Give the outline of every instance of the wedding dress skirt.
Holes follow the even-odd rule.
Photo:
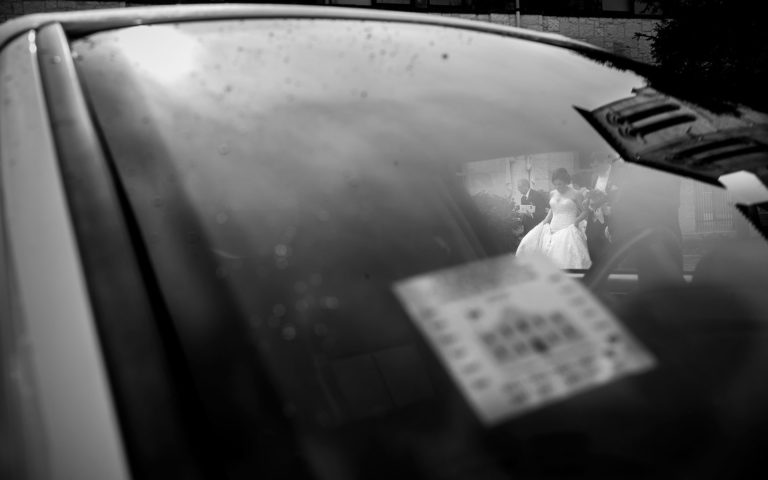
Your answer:
[[[524,255],[532,251],[542,252],[550,258],[560,269],[588,269],[592,264],[587,247],[587,239],[584,230],[573,224],[578,216],[578,208],[572,199],[559,195],[555,190],[549,204],[553,214],[550,224],[540,223],[525,235],[518,246],[517,255]]]

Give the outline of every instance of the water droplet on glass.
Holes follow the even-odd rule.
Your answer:
[[[226,223],[228,219],[228,215],[224,212],[220,212],[216,214],[216,221],[218,224],[222,224]]]
[[[364,99],[368,97],[368,92],[364,90],[364,91],[361,92],[360,97]]]
[[[273,313],[276,317],[280,317],[285,315],[287,311],[287,308],[282,304],[275,304],[272,309]]]
[[[325,307],[330,309],[334,309],[338,308],[339,304],[339,302],[338,298],[334,297],[326,297],[323,303]]]
[[[162,198],[157,197],[153,199],[153,206],[154,206],[159,208],[164,206],[164,202],[162,199]]]
[[[328,329],[326,325],[321,323],[319,323],[314,326],[313,330],[315,334],[316,335],[320,337],[326,336],[328,333]]]
[[[61,63],[62,60],[60,56],[54,56],[52,59],[52,63],[57,64]]]
[[[280,257],[284,257],[288,255],[289,251],[289,247],[283,244],[279,244],[275,246],[274,250],[276,255]]]
[[[223,156],[225,156],[229,154],[231,150],[230,151],[230,146],[226,143],[224,143],[218,146],[218,153]]]
[[[447,60],[449,58],[449,54],[447,53],[443,53],[441,57],[442,57],[443,60]]]
[[[282,329],[282,333],[283,339],[287,341],[291,341],[295,339],[297,334],[297,331],[295,327],[291,325],[287,325]]]
[[[304,282],[297,282],[294,286],[294,290],[298,293],[303,293],[307,292],[308,288],[308,285]]]
[[[284,237],[289,240],[293,238],[296,234],[297,230],[295,226],[289,226],[284,232]]]
[[[310,284],[314,286],[319,286],[322,282],[322,275],[320,274],[312,274],[310,278]]]

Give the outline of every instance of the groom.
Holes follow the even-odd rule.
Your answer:
[[[520,205],[534,205],[534,210],[533,214],[523,214],[523,224],[524,230],[523,235],[527,234],[528,232],[545,218],[547,214],[546,210],[549,205],[549,198],[544,192],[538,191],[531,188],[530,183],[527,179],[522,179],[518,181],[517,187],[521,195]]]

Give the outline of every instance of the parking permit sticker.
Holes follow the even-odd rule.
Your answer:
[[[633,373],[639,373],[654,367],[655,361],[649,352],[632,337],[606,308],[601,305],[583,285],[567,276],[542,255],[519,257],[508,255],[414,277],[397,283],[393,289],[412,319],[424,334],[483,423],[489,426]]]

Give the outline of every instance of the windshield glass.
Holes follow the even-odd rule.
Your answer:
[[[689,281],[704,257],[723,248],[745,245],[743,252],[765,252],[762,241],[733,207],[723,189],[624,161],[576,110],[591,111],[650,88],[645,78],[568,50],[498,35],[425,25],[323,20],[256,20],[139,27],[97,34],[73,43],[79,73],[150,257],[165,302],[180,331],[202,344],[218,323],[236,324],[279,388],[285,413],[293,419],[320,473],[327,478],[376,478],[403,471],[431,478],[492,477],[502,470],[546,474],[604,456],[617,469],[655,469],[679,457],[667,447],[679,440],[698,459],[705,447],[688,439],[688,420],[676,423],[677,407],[636,414],[650,397],[619,388],[606,397],[587,397],[554,415],[499,423],[488,438],[457,388],[394,295],[392,285],[410,277],[531,249],[545,252],[553,263],[576,276],[603,266],[611,273],[590,286],[594,295],[627,322],[638,311],[630,295],[641,287],[660,290]],[[644,425],[678,425],[655,443],[642,436],[643,446],[630,455],[612,435],[615,418],[641,433]],[[583,456],[543,465],[540,447],[581,449]],[[226,315],[198,303],[216,295],[226,297],[235,310]],[[612,254],[615,245],[631,245],[625,253]]]

